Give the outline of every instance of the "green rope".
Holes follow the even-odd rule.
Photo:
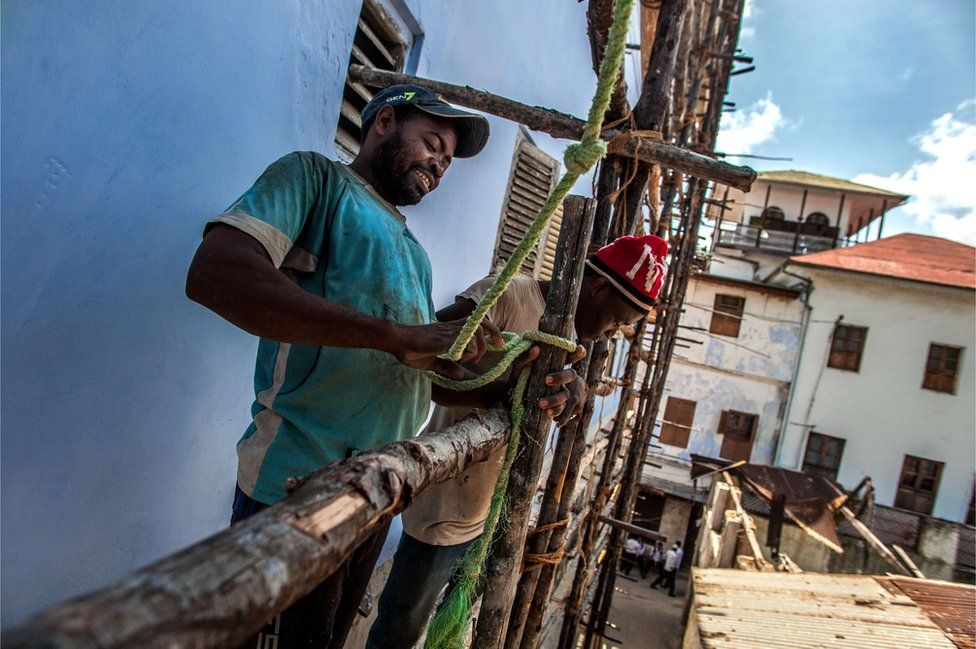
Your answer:
[[[634,0],[617,0],[594,96],[580,143],[569,145],[563,154],[566,171],[491,287],[469,317],[451,348],[443,357],[458,361],[487,314],[507,288],[524,261],[536,246],[550,219],[579,177],[606,155],[607,145],[600,137],[604,117],[621,67]],[[505,499],[511,468],[518,449],[525,410],[524,397],[530,371],[527,367],[522,369],[512,394],[511,432],[501,471],[495,486],[483,531],[459,562],[457,583],[436,613],[428,628],[425,649],[463,649],[470,621],[475,592],[490,545],[500,520],[504,517]],[[483,376],[463,381],[455,381],[427,371],[431,381],[454,390],[468,390],[483,386],[497,378],[536,341],[573,352],[576,347],[574,342],[558,336],[532,331],[521,336],[508,332],[503,333],[505,345],[492,350],[506,352],[498,365]]]
[[[467,346],[482,322],[539,241],[550,219],[580,176],[606,155],[606,142],[600,139],[604,115],[608,107],[618,77],[625,48],[628,27],[634,0],[618,0],[599,72],[597,86],[580,143],[567,146],[564,155],[565,173],[491,287],[469,317],[453,345],[445,355],[448,359],[456,361],[462,357]]]

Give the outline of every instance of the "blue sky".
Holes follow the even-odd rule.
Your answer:
[[[726,152],[792,157],[791,163],[739,159],[757,169],[800,169],[854,180],[914,195],[908,205],[890,212],[885,224],[885,236],[909,230],[976,244],[976,2],[956,0],[918,2],[867,0],[756,0],[749,1],[740,44],[744,54],[755,57],[756,71],[733,77],[728,100],[736,102],[738,110],[724,116],[717,149]]]

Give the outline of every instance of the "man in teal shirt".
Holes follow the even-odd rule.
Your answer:
[[[427,255],[396,206],[415,204],[438,186],[452,159],[475,156],[487,142],[489,127],[486,118],[456,109],[430,91],[418,86],[395,86],[378,93],[362,112],[363,140],[359,156],[347,167],[313,152],[294,152],[273,163],[246,193],[210,222],[188,273],[186,295],[259,338],[252,422],[237,446],[239,462],[233,520],[240,520],[286,497],[286,479],[305,476],[328,463],[415,435],[428,413],[431,386],[420,370],[431,369],[456,378],[464,374],[457,364],[438,358],[453,343],[464,320],[437,323],[431,300],[431,270]],[[274,637],[278,647],[342,647],[386,535],[386,527],[365,541],[332,577],[269,624],[256,641],[263,647]],[[464,360],[480,359],[487,347],[486,334],[501,343],[497,330],[487,322],[468,348]]]

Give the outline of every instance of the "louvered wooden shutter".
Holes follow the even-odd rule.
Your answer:
[[[510,257],[543,206],[545,201],[558,179],[559,163],[535,146],[525,138],[520,136],[517,141],[506,195],[503,205],[493,258],[492,270],[497,272]],[[521,272],[543,280],[551,279],[556,248],[562,217],[561,205],[553,216],[538,246],[521,265]]]
[[[407,48],[406,42],[391,19],[375,0],[364,0],[350,55],[350,62],[377,69],[402,72]],[[343,96],[335,139],[339,158],[346,162],[351,161],[359,151],[362,125],[360,118],[361,111],[372,98],[375,91],[347,78],[343,90]]]

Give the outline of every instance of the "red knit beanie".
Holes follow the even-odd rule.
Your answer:
[[[621,237],[596,252],[586,263],[591,268],[610,282],[635,309],[646,312],[651,310],[661,288],[667,270],[666,259],[669,244],[663,239],[654,235]]]

